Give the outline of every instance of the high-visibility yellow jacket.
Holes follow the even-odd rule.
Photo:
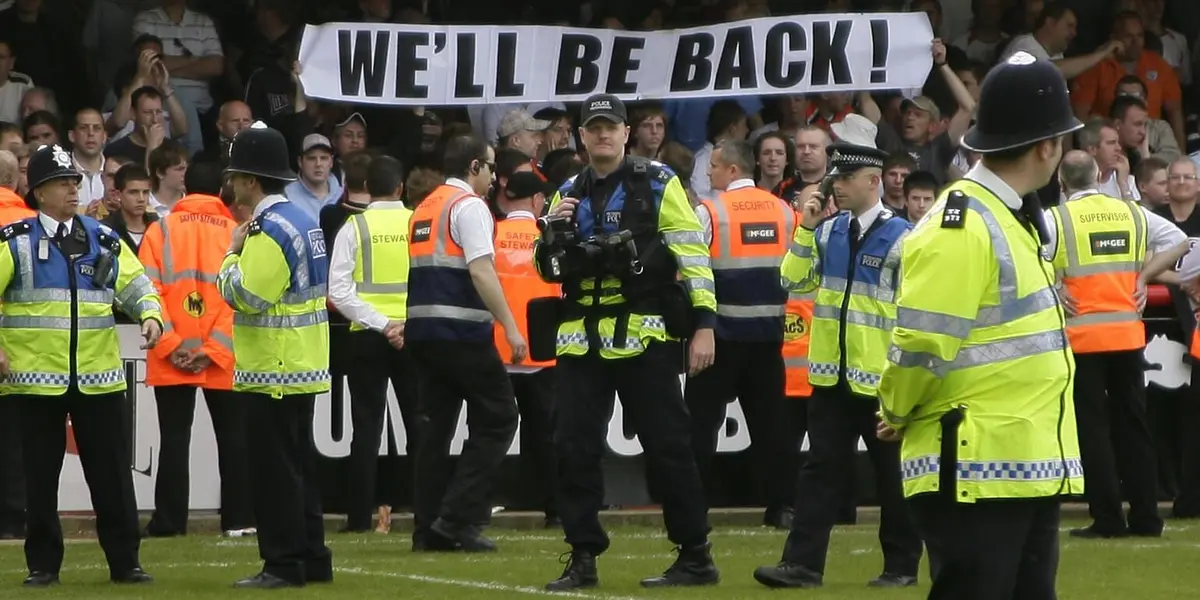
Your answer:
[[[352,217],[348,223],[358,240],[353,278],[358,297],[390,320],[405,320],[407,312],[410,222],[413,212],[397,200],[383,205],[376,203],[362,213]],[[365,326],[357,322],[351,322],[350,331],[366,330]]]
[[[240,254],[230,254],[225,258],[218,276],[218,286],[225,301],[235,310],[233,331],[235,363],[234,390],[266,394],[279,399],[286,395],[319,393],[330,390],[328,316],[326,311],[327,253],[322,232],[307,214],[280,195],[263,199]]]
[[[0,383],[0,395],[17,394],[55,396],[63,394],[74,380],[82,394],[101,394],[125,390],[126,384],[113,312],[114,301],[121,311],[138,321],[155,320],[162,324],[161,300],[134,252],[112,230],[86,215],[75,218],[71,235],[87,234],[87,252],[73,259],[64,255],[36,216],[0,228],[0,288],[3,300],[0,310],[0,345],[10,360],[10,373]],[[97,265],[111,260],[112,267],[105,276],[98,272]]]
[[[1083,482],[1073,407],[1074,360],[1066,338],[1064,314],[1054,293],[1052,269],[1042,257],[1036,233],[1022,224],[996,194],[966,178],[950,185],[925,221],[904,242],[895,331],[879,391],[883,421],[902,432],[902,474],[906,496],[939,491],[939,473],[950,468],[956,476],[955,499],[968,503],[983,499],[1045,497],[1082,492]],[[944,448],[955,456],[943,456]]]

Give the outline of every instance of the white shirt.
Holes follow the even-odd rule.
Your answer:
[[[11,72],[7,80],[0,84],[0,120],[11,123],[21,124],[20,104],[26,92],[34,87],[32,80],[26,74]]]
[[[49,216],[43,212],[38,212],[39,219],[43,227],[51,238],[56,237],[60,222]],[[66,233],[71,234],[73,227],[73,219],[69,219],[61,224],[66,224]]]
[[[164,218],[170,214],[170,208],[166,205],[157,199],[157,198],[152,191],[149,195],[148,204],[149,208],[155,212],[160,218]]]
[[[1013,210],[1019,210],[1022,206],[1023,202],[1021,197],[1010,185],[989,169],[980,161],[971,170],[966,173],[965,178],[973,181],[990,190],[1008,207]]]
[[[861,214],[856,217],[859,223],[860,227],[858,238],[862,238],[878,218],[885,208],[881,200],[876,199],[875,204]]]
[[[451,209],[449,226],[451,238],[463,248],[465,260],[468,264],[479,258],[494,255],[494,243],[493,234],[495,227],[494,217],[485,202],[476,195],[472,187],[463,180],[451,177],[445,183],[470,193],[471,197],[461,200]]]
[[[177,25],[161,7],[140,13],[134,18],[133,27],[134,36],[151,33],[163,41],[163,55],[174,57],[185,56],[190,53],[194,58],[223,57],[223,52],[217,30],[211,18],[205,14],[188,9],[184,10],[181,20]],[[201,89],[207,92],[209,82],[172,76],[171,80],[176,87],[188,87]]]
[[[532,374],[540,371],[545,367],[522,365],[513,365],[505,362],[505,368],[508,373],[515,374]],[[506,214],[505,220],[525,220],[532,221],[536,220],[536,216],[532,212],[521,210],[515,210]]]
[[[1121,192],[1120,187],[1117,181],[1116,169],[1107,172],[1105,180],[1100,181],[1097,190],[1101,193],[1119,199],[1124,198]],[[1130,194],[1130,199],[1134,201],[1141,201],[1140,193],[1137,187],[1134,176],[1131,173],[1127,178],[1126,184]]]
[[[382,332],[387,325],[389,319],[370,304],[359,297],[357,293],[357,285],[353,279],[359,243],[354,227],[343,224],[336,235],[332,251],[329,258],[328,297],[340,314],[348,319],[372,330]],[[368,206],[367,211],[404,209],[404,204],[400,201],[375,201]]]
[[[1162,58],[1176,70],[1181,86],[1185,87],[1191,84],[1192,77],[1191,58],[1186,37],[1181,33],[1168,28],[1164,28],[1164,33],[1160,38],[1162,45]]]
[[[266,209],[276,204],[284,202],[288,202],[288,200],[285,196],[278,194],[266,196],[263,200],[262,199],[252,212],[251,219],[256,218],[262,214]]]
[[[694,209],[696,215],[702,226],[704,233],[704,239],[706,244],[711,244],[713,235],[713,230],[712,217],[706,206],[699,204]],[[733,180],[724,191],[731,192],[740,189],[751,187],[755,187],[755,183],[752,179],[746,178]]]
[[[1139,204],[1139,208],[1142,212],[1148,226],[1148,237],[1145,248],[1153,253],[1160,253],[1176,246],[1187,238],[1186,234],[1173,223]],[[1049,238],[1044,247],[1049,257],[1053,257],[1057,249],[1057,227],[1053,226],[1057,221],[1057,213],[1049,208],[1043,211],[1046,220]],[[1067,202],[1073,201],[1085,196],[1100,193],[1097,189],[1088,189],[1071,194]]]
[[[694,155],[694,166],[690,180],[692,188],[698,198],[702,200],[710,200],[715,197],[708,172],[711,156],[715,146],[710,142],[706,142]]]
[[[99,168],[97,172],[93,173],[89,173],[76,159],[74,153],[72,153],[72,160],[76,169],[82,176],[78,189],[78,195],[80,212],[83,212],[93,201],[105,198],[105,189],[103,181],[103,174],[105,159],[102,154]]]
[[[1042,44],[1031,34],[1027,33],[1018,36],[1012,39],[1003,52],[1000,59],[1001,62],[1005,61],[1017,52],[1022,51],[1028,53],[1038,59],[1045,60],[1061,60],[1064,54],[1060,53],[1051,56]]]

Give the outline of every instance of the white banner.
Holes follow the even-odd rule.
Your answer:
[[[307,96],[333,101],[393,105],[468,105],[512,102],[579,101],[594,93],[611,93],[626,100],[920,88],[932,68],[931,44],[933,33],[926,14],[918,13],[830,14],[754,19],[690,29],[644,32],[538,26],[438,26],[344,23],[306,26],[300,48],[301,80]]]

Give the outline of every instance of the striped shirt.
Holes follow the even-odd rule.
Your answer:
[[[133,23],[134,38],[143,34],[155,35],[162,40],[164,55],[174,57],[185,56],[202,57],[223,56],[223,52],[215,25],[209,16],[185,8],[181,21],[176,25],[161,7],[137,14]],[[204,81],[172,77],[173,84],[179,87],[208,88],[208,83]]]

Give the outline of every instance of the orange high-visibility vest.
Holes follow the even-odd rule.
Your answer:
[[[1072,351],[1079,353],[1113,352],[1139,349],[1145,347],[1145,329],[1134,299],[1137,277],[1144,263],[1149,229],[1144,214],[1137,204],[1097,194],[1089,194],[1054,207],[1058,241],[1052,261],[1059,276],[1078,306],[1077,314],[1067,319],[1067,333]]]
[[[0,187],[0,226],[6,225],[31,217],[36,216],[36,212],[28,207],[23,198],[19,197],[12,189]]]
[[[815,295],[815,291],[807,294],[793,293],[789,295],[786,310],[784,330],[783,355],[785,366],[785,395],[790,398],[811,396],[813,389],[808,379],[808,352],[810,341],[810,331]]]
[[[495,267],[509,307],[524,339],[528,340],[527,306],[531,300],[548,297],[561,298],[561,285],[544,282],[538,275],[533,260],[534,243],[540,235],[533,215],[511,215],[498,223],[495,241]],[[494,328],[495,343],[501,358],[507,364],[511,359],[511,348],[507,342],[503,328],[497,323]],[[527,356],[519,365],[534,367],[547,367],[555,365],[555,360],[534,361]]]
[[[187,385],[218,390],[232,390],[234,363],[232,332],[234,312],[223,299],[216,285],[217,276],[237,225],[228,208],[216,197],[191,193],[177,202],[168,216],[154,223],[147,229],[138,255],[163,300],[163,334],[157,345],[147,352],[147,386]],[[175,368],[169,357],[178,349],[203,351],[213,362],[207,369],[195,374]]]

